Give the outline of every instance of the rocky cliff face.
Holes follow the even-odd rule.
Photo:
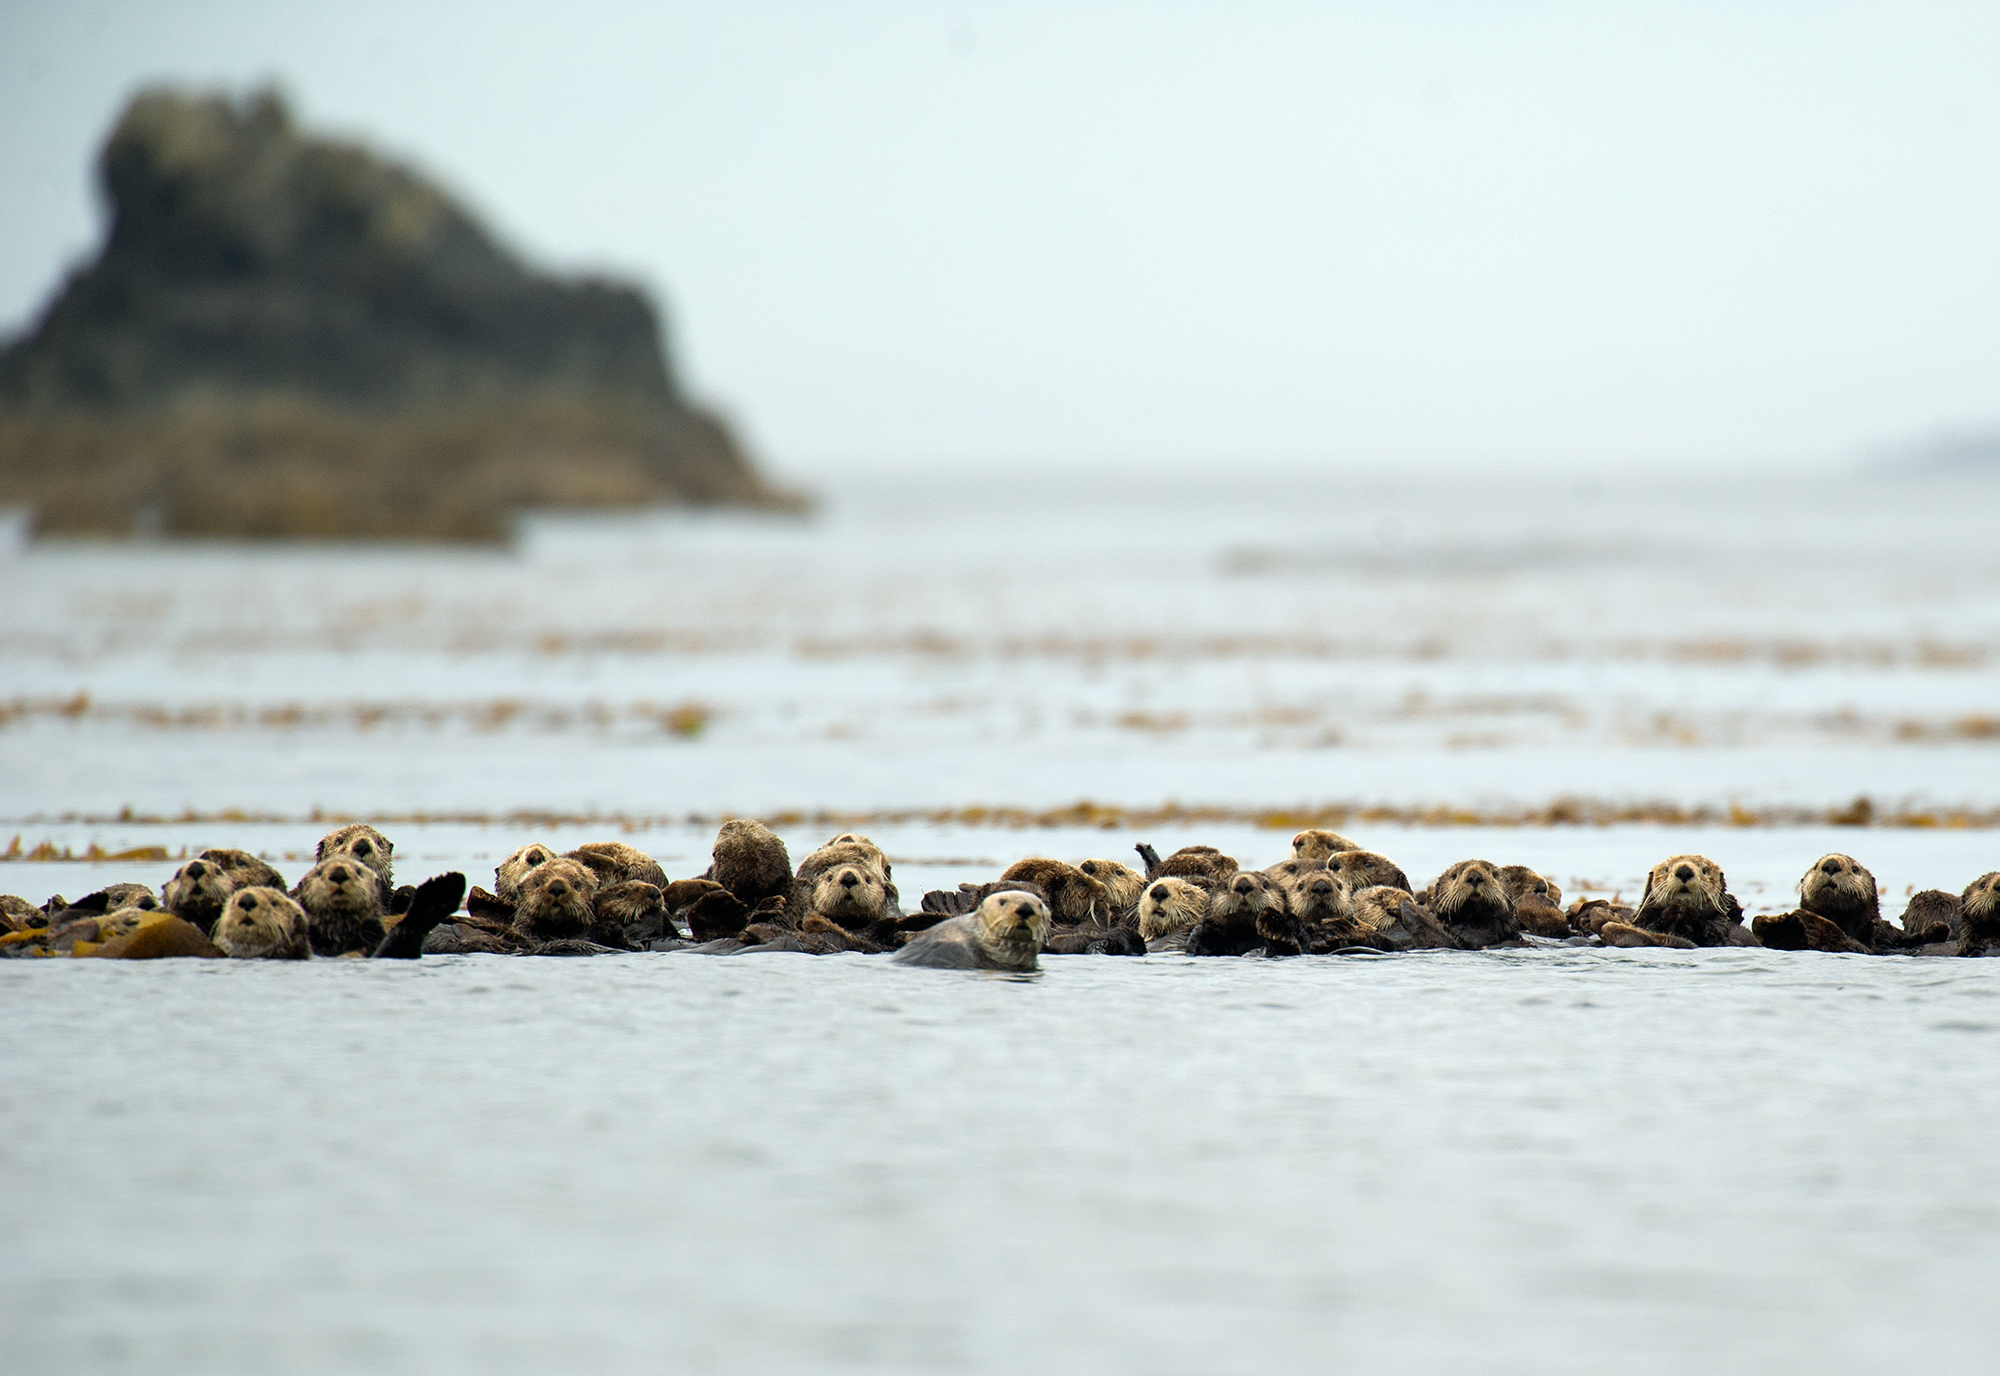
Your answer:
[[[100,159],[113,222],[102,255],[67,281],[30,335],[0,352],[0,503],[33,505],[39,530],[54,532],[494,538],[522,506],[633,506],[665,502],[787,504],[761,481],[720,425],[680,397],[662,347],[658,317],[639,290],[609,281],[557,279],[528,270],[444,194],[414,173],[355,146],[301,136],[274,94],[237,101],[164,92],[141,94],[123,114]]]

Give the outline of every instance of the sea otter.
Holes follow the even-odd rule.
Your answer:
[[[1967,957],[1987,957],[2000,956],[2000,871],[1986,873],[1966,887],[1961,896],[1961,944],[1958,954]]]
[[[1649,873],[1641,899],[1629,924],[1606,922],[1598,934],[1606,944],[1673,945],[1682,940],[1695,947],[1754,946],[1761,943],[1743,926],[1741,905],[1728,891],[1722,869],[1713,861],[1700,855],[1677,855],[1655,866]],[[1675,939],[1671,941],[1645,941],[1646,935]]]
[[[1085,859],[1076,866],[1082,873],[1101,884],[1105,888],[1114,925],[1130,925],[1136,921],[1136,912],[1146,881],[1144,876],[1115,860],[1103,859]]]
[[[309,941],[316,956],[338,956],[349,952],[367,954],[377,949],[385,934],[383,894],[380,876],[351,853],[335,850],[302,877],[292,896],[306,914]]]
[[[564,856],[584,865],[597,876],[600,891],[622,884],[635,881],[647,883],[663,891],[669,882],[661,866],[652,857],[625,843],[610,841],[583,844]]]
[[[1291,841],[1293,858],[1324,861],[1334,854],[1361,849],[1356,843],[1330,830],[1310,829],[1298,832]]]
[[[201,852],[198,858],[221,867],[229,879],[233,889],[264,887],[287,888],[277,869],[262,860],[242,850],[221,848],[210,848]]]
[[[393,844],[379,831],[370,825],[357,823],[344,826],[322,838],[317,847],[316,860],[321,862],[338,855],[352,856],[378,877],[385,901],[394,890],[393,877]]]
[[[752,910],[769,898],[785,896],[793,881],[793,870],[784,842],[768,827],[754,819],[732,819],[721,824],[713,849],[711,866],[704,876],[721,885]]]
[[[1031,882],[1045,896],[1052,920],[1058,927],[1072,927],[1084,924],[1107,925],[1112,917],[1113,902],[1106,885],[1076,867],[1055,859],[1033,856],[1016,862],[1003,872],[1001,882]]]
[[[1383,885],[1392,886],[1414,894],[1414,890],[1404,872],[1385,856],[1371,851],[1352,850],[1333,853],[1327,859],[1327,868],[1345,879],[1353,891],[1358,892],[1366,888]]]
[[[1452,864],[1427,887],[1422,903],[1464,949],[1477,949],[1506,944],[1518,944],[1522,929],[1515,916],[1514,900],[1499,877],[1499,868],[1488,861],[1473,859]]]
[[[1038,968],[1038,954],[1053,928],[1046,902],[1020,889],[1005,889],[990,894],[974,913],[949,919],[915,935],[889,958],[893,963],[936,968],[977,968],[1032,972]]]
[[[233,959],[303,960],[310,957],[311,951],[306,914],[283,890],[273,886],[251,886],[233,891],[210,936],[216,946]]]
[[[1820,857],[1799,880],[1800,910],[1830,920],[1857,945],[1878,952],[1907,950],[1925,943],[1949,939],[1951,929],[1932,930],[1930,924],[1912,931],[1893,926],[1881,918],[1877,885],[1872,873],[1849,856],[1835,853]]]
[[[214,862],[197,859],[183,864],[162,888],[163,906],[199,928],[205,934],[211,932],[234,886],[226,870]]]
[[[1188,934],[1186,951],[1189,956],[1242,956],[1264,947],[1273,939],[1260,930],[1260,918],[1269,929],[1280,933],[1279,944],[1285,953],[1298,953],[1280,889],[1267,875],[1256,871],[1238,871],[1211,895],[1205,915]]]
[[[1149,951],[1184,949],[1188,932],[1205,917],[1210,894],[1208,889],[1195,881],[1182,877],[1156,879],[1145,887],[1138,906],[1138,933]]]
[[[1146,864],[1145,877],[1149,880],[1165,877],[1184,877],[1215,881],[1225,880],[1238,870],[1235,858],[1223,854],[1214,846],[1194,845],[1181,848],[1162,860],[1150,843],[1141,843],[1134,848]]]
[[[1500,869],[1498,876],[1513,900],[1515,920],[1526,934],[1553,939],[1566,939],[1576,934],[1560,908],[1562,890],[1551,880],[1523,865],[1511,865]]]

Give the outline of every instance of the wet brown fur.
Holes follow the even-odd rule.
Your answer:
[[[1336,853],[1328,858],[1327,865],[1329,870],[1342,876],[1355,892],[1371,887],[1387,885],[1415,894],[1404,872],[1385,856],[1369,851],[1353,850]]]
[[[164,907],[202,930],[205,935],[211,931],[234,887],[225,868],[213,862],[197,859],[183,864],[163,888]]]
[[[552,847],[541,843],[530,843],[516,849],[497,866],[495,872],[495,896],[503,903],[518,904],[522,884],[533,870],[559,857]]]
[[[578,862],[555,856],[527,872],[521,883],[512,924],[515,934],[537,944],[568,939],[589,939],[594,927],[593,903],[597,888],[595,874]]]
[[[752,819],[731,819],[721,825],[712,853],[712,864],[704,877],[714,880],[753,909],[768,898],[785,896],[793,881],[793,870],[784,842],[765,825]]]
[[[232,888],[269,887],[284,889],[286,885],[278,871],[267,863],[243,850],[221,848],[203,850],[198,858],[220,866],[230,879]]]
[[[1001,876],[1003,882],[1026,882],[1034,884],[1045,896],[1052,921],[1060,926],[1077,926],[1087,922],[1102,922],[1112,916],[1112,904],[1107,886],[1066,862],[1042,857],[1032,857],[1018,861],[1006,869]]]
[[[1333,854],[1361,849],[1356,843],[1332,831],[1321,829],[1308,829],[1297,833],[1292,840],[1292,855],[1299,859],[1324,861]]]
[[[1519,941],[1521,930],[1515,915],[1514,899],[1499,877],[1500,867],[1479,859],[1459,861],[1446,869],[1427,888],[1423,903],[1466,949],[1477,949]]]
[[[665,870],[651,857],[626,843],[611,841],[584,844],[563,857],[582,863],[595,874],[601,891],[633,881],[643,882],[662,890],[668,885]]]

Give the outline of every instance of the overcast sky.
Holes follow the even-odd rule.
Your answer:
[[[858,464],[1235,460],[1373,467],[1387,462],[1845,462],[1882,445],[2000,422],[2000,5],[1883,3],[1225,5],[1221,4],[514,4],[5,3],[0,34],[0,329],[19,330],[103,231],[88,164],[124,99],[141,83],[282,84],[309,126],[363,136],[443,179],[534,260],[632,275],[663,294],[683,374],[781,468],[805,475]]]

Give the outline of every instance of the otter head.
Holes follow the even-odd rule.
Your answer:
[[[812,893],[812,913],[828,919],[847,930],[859,930],[887,916],[887,895],[883,879],[873,868],[863,864],[849,863],[828,870],[818,878]]]
[[[1019,963],[1023,952],[1030,961],[1047,941],[1053,925],[1049,907],[1040,898],[1024,891],[1003,889],[990,894],[976,910],[982,945],[1005,952],[1013,959],[1006,963]]]
[[[1188,877],[1214,879],[1224,879],[1239,869],[1235,859],[1222,853],[1214,846],[1192,845],[1180,848],[1161,862],[1157,877]]]
[[[1798,885],[1802,909],[1835,922],[1847,930],[1879,917],[1880,906],[1876,882],[1872,874],[1851,857],[1835,853],[1821,857],[1803,875]]]
[[[1334,832],[1320,829],[1309,829],[1297,833],[1292,840],[1292,852],[1295,859],[1325,861],[1330,855],[1359,849],[1354,843]]]
[[[721,824],[713,850],[710,877],[731,891],[740,901],[753,905],[774,894],[783,892],[794,876],[789,854],[781,838],[767,826],[753,819],[731,819]]]
[[[1468,926],[1489,926],[1506,922],[1513,914],[1514,900],[1500,880],[1498,867],[1484,860],[1465,860],[1450,866],[1432,883],[1427,892],[1429,908],[1438,919],[1449,924]]]
[[[1345,879],[1323,868],[1318,868],[1301,873],[1287,892],[1290,908],[1294,915],[1309,924],[1344,925],[1352,921],[1354,914],[1351,891]]]
[[[1636,913],[1639,917],[1684,915],[1693,916],[1724,915],[1726,887],[1723,872],[1715,862],[1700,855],[1679,855],[1662,862],[1650,871]]]
[[[627,880],[612,885],[601,887],[593,900],[593,912],[599,924],[624,928],[649,918],[666,919],[667,910],[663,892],[659,886],[643,880]]]
[[[1238,871],[1221,885],[1209,901],[1209,916],[1214,917],[1248,917],[1273,909],[1283,910],[1284,904],[1279,886],[1267,875],[1254,871]]]
[[[521,885],[532,871],[558,857],[552,847],[537,842],[521,847],[504,859],[495,871],[495,896],[508,903],[518,903]]]
[[[1523,865],[1511,865],[1498,870],[1498,877],[1517,904],[1531,896],[1545,901],[1551,906],[1561,908],[1562,889],[1551,880]]]
[[[185,863],[163,887],[164,907],[206,932],[210,932],[235,886],[223,868],[211,862],[198,859]]]
[[[1267,867],[1264,872],[1283,888],[1289,890],[1310,873],[1326,870],[1326,863],[1321,860],[1294,857]]]
[[[1987,873],[1967,886],[1961,895],[1961,920],[1963,934],[1968,938],[1986,940],[2000,938],[2000,871]]]
[[[1052,920],[1064,926],[1076,926],[1093,919],[1109,922],[1114,916],[1109,890],[1096,878],[1065,862],[1044,857],[1029,857],[1008,867],[1001,876],[1002,882],[1031,882],[1045,894]]]
[[[1184,877],[1159,878],[1147,885],[1139,900],[1139,930],[1141,939],[1149,942],[1179,930],[1190,929],[1207,914],[1208,890]]]
[[[879,874],[886,880],[892,879],[891,865],[882,849],[864,835],[853,833],[843,833],[830,839],[821,849],[826,850],[838,847],[851,847],[870,858]]]
[[[305,913],[282,890],[264,886],[253,886],[232,892],[215,926],[210,940],[229,957],[245,959],[306,959],[310,953]]]
[[[521,885],[513,922],[514,930],[536,941],[546,941],[584,936],[590,927],[597,888],[596,876],[582,863],[554,856],[528,872]]]
[[[1326,861],[1329,870],[1341,875],[1355,892],[1364,888],[1382,885],[1388,885],[1410,891],[1409,881],[1403,871],[1385,856],[1374,852],[1355,849],[1333,853]]]
[[[350,856],[371,870],[382,880],[385,891],[393,884],[393,845],[380,831],[366,824],[350,824],[330,833],[319,842],[316,857],[320,862],[337,855]]]
[[[382,888],[375,871],[358,859],[338,852],[321,861],[301,879],[298,887],[299,903],[309,914],[324,914],[330,912],[370,912],[379,915],[382,909]]]
[[[843,865],[853,865],[873,871],[886,885],[890,878],[888,862],[880,850],[864,840],[845,840],[837,838],[806,856],[798,865],[795,878],[813,885],[828,871]]]
[[[1142,875],[1115,860],[1103,859],[1086,859],[1077,866],[1079,871],[1103,886],[1114,915],[1126,913],[1136,904],[1145,881]]]

